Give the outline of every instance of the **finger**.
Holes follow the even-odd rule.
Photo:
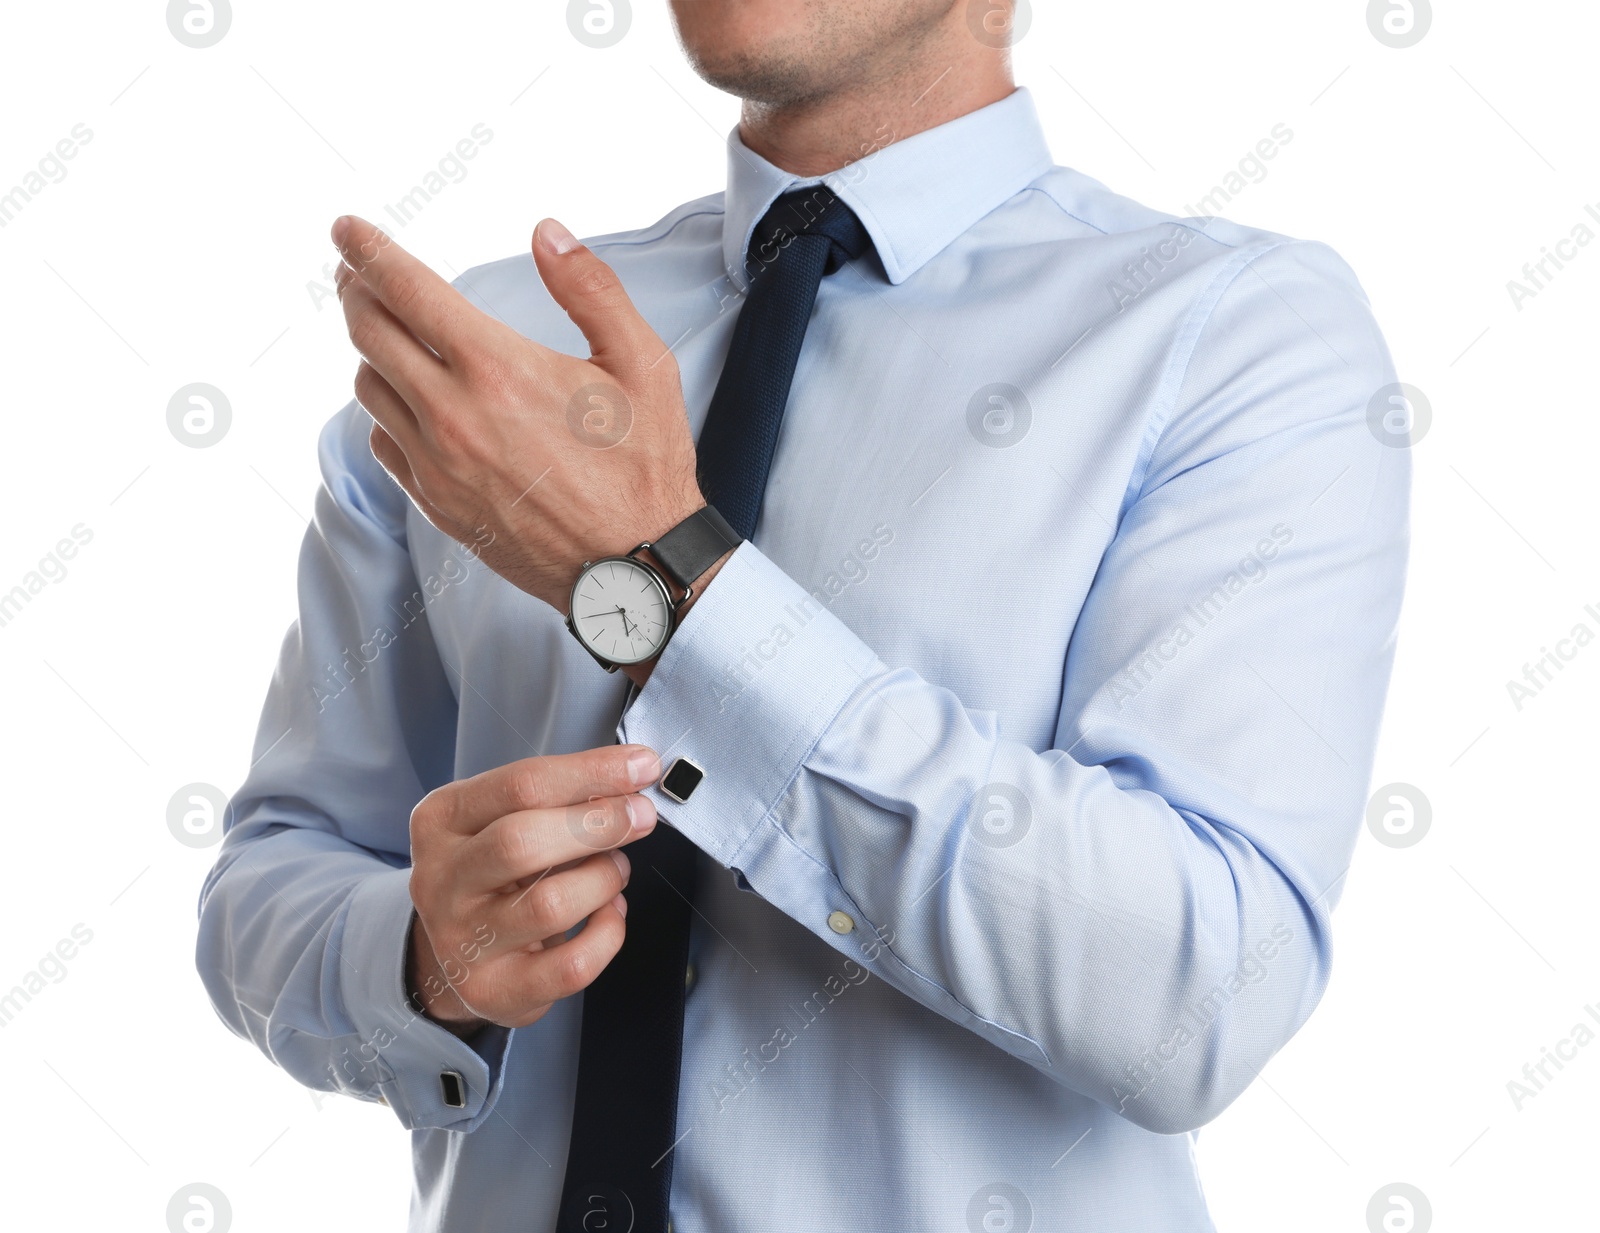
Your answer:
[[[617,375],[623,375],[617,365],[632,367],[641,363],[649,367],[668,353],[667,347],[639,313],[613,270],[587,247],[580,244],[564,226],[552,219],[545,219],[535,230],[533,251],[540,274],[551,295],[583,333],[590,346],[593,359]]]
[[[355,216],[342,216],[333,224],[332,237],[346,262],[392,314],[433,350],[453,364],[458,357],[465,337],[479,313],[460,292],[374,225]]]
[[[577,861],[642,837],[655,825],[657,815],[653,803],[641,795],[599,798],[562,807],[519,812],[500,817],[461,846],[458,873],[464,891],[481,894],[545,873],[566,862]]]
[[[438,811],[441,824],[464,835],[476,833],[501,816],[526,810],[567,806],[597,797],[622,796],[654,782],[661,773],[660,760],[652,750],[640,745],[608,746],[567,754],[528,758],[513,762],[436,790],[417,808]]]
[[[596,854],[564,873],[551,873],[514,895],[505,896],[490,908],[488,922],[494,931],[496,948],[526,948],[576,927],[593,913],[613,901],[626,887],[630,866],[627,858],[620,850]]]
[[[340,297],[350,339],[363,358],[384,377],[414,412],[422,412],[443,389],[446,370],[440,360],[399,320],[390,312],[365,283],[341,270],[337,278],[342,281]]]
[[[435,517],[431,507],[412,473],[407,455],[381,425],[374,423],[369,438],[369,444],[375,458],[420,510],[433,522]]]
[[[559,873],[575,867],[591,854],[586,854],[584,858],[565,861],[548,867],[535,873],[527,875],[507,884],[499,889],[508,892],[521,890],[547,874],[554,873]]]
[[[541,950],[507,955],[486,965],[476,986],[462,988],[473,1011],[507,1027],[520,1027],[537,1020],[548,1006],[582,991],[595,980],[620,950],[626,935],[623,910],[615,901],[594,911],[576,936]]]
[[[368,362],[364,360],[358,365],[354,388],[358,401],[379,427],[403,453],[406,458],[423,448],[415,415],[391,384]]]

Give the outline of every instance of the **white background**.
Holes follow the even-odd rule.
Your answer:
[[[277,646],[294,615],[293,564],[315,487],[314,434],[349,396],[354,361],[335,302],[312,294],[332,257],[328,226],[344,210],[378,219],[479,122],[494,134],[476,160],[397,237],[446,275],[525,248],[533,223],[548,213],[585,235],[648,224],[678,202],[718,189],[737,104],[700,83],[682,62],[660,0],[636,0],[633,28],[617,47],[594,51],[571,37],[561,0],[455,6],[319,0],[236,3],[228,36],[200,51],[170,35],[160,0],[5,6],[0,194],[81,123],[94,134],[66,171],[0,229],[0,331],[6,390],[0,593],[19,583],[79,523],[93,539],[0,633],[7,821],[0,992],[23,979],[79,923],[94,937],[0,1033],[8,1099],[6,1224],[16,1227],[166,1229],[168,1199],[197,1180],[223,1190],[237,1230],[401,1228],[409,1190],[408,1141],[386,1109],[305,1092],[217,1022],[192,968],[196,893],[216,849],[183,847],[167,828],[168,799],[184,784],[239,785]],[[1395,51],[1372,36],[1362,0],[1040,4],[1015,59],[1044,116],[1056,158],[1162,210],[1183,211],[1281,122],[1295,138],[1224,212],[1236,220],[1331,243],[1361,275],[1405,379],[1427,393],[1434,424],[1415,449],[1414,553],[1395,676],[1373,784],[1410,783],[1432,802],[1432,828],[1414,847],[1389,848],[1364,831],[1336,920],[1334,981],[1314,1019],[1197,1143],[1206,1188],[1220,1230],[1366,1230],[1372,1196],[1395,1181],[1422,1188],[1438,1230],[1591,1228],[1600,1042],[1584,1049],[1518,1110],[1506,1086],[1600,1002],[1592,761],[1600,645],[1587,648],[1519,712],[1505,684],[1581,621],[1600,633],[1600,574],[1593,559],[1597,244],[1517,309],[1506,283],[1600,206],[1591,67],[1600,18],[1593,4],[1442,3],[1421,43]],[[167,400],[192,381],[224,390],[234,418],[220,443],[195,450],[168,431]]]

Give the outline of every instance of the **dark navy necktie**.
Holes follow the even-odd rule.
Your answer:
[[[735,327],[731,348],[698,441],[697,450],[702,493],[743,537],[753,536],[793,377],[822,278],[865,253],[870,239],[853,212],[822,185],[785,194],[772,207],[753,233],[746,264],[751,290]]]
[[[630,846],[627,935],[620,952],[585,992],[574,1115],[557,1233],[666,1233],[673,1161],[691,917],[698,858],[696,846],[669,825],[659,825],[652,834]],[[752,236],[745,265],[750,287],[696,447],[702,493],[744,538],[753,536],[793,377],[822,278],[867,251],[869,237],[853,212],[823,185],[785,193],[768,211]]]

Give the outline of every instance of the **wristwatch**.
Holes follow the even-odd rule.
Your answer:
[[[608,672],[647,661],[662,653],[676,626],[678,614],[694,595],[694,583],[731,548],[735,548],[744,540],[713,507],[707,505],[652,542],[641,543],[626,554],[585,562],[570,594],[566,624],[574,636]],[[675,600],[668,579],[683,593]],[[639,556],[647,551],[655,563]]]

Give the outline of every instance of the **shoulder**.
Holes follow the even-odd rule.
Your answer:
[[[1152,394],[1146,426],[1148,483],[1160,483],[1196,461],[1278,433],[1306,431],[1314,423],[1362,438],[1367,405],[1374,394],[1397,378],[1368,296],[1351,265],[1330,245],[1215,216],[1173,214],[1136,201],[1073,169],[1055,166],[1030,185],[1017,204],[1054,219],[1047,234],[1060,238],[1061,269],[1094,270],[1093,279],[1107,283],[1105,329],[1118,329],[1139,342],[1152,362]],[[1082,289],[1082,281],[1064,278],[1062,285]]]
[[[1361,331],[1375,332],[1369,299],[1351,265],[1328,244],[1268,230],[1215,215],[1182,215],[1163,211],[1113,191],[1104,184],[1069,167],[1051,167],[1021,193],[1014,204],[1056,220],[1049,233],[1063,242],[1062,255],[1076,267],[1100,270],[1113,282],[1111,299],[1118,313],[1138,309],[1145,324],[1157,323],[1181,369],[1193,352],[1226,340],[1238,341],[1239,332],[1254,333],[1260,348],[1270,347],[1275,335],[1314,333],[1313,320],[1336,316]]]
[[[1063,229],[1086,239],[1098,237],[1108,244],[1135,251],[1148,246],[1157,256],[1181,249],[1185,269],[1203,267],[1224,283],[1276,250],[1284,250],[1271,263],[1304,263],[1327,279],[1360,291],[1360,284],[1351,268],[1329,245],[1260,228],[1217,215],[1168,213],[1119,193],[1094,178],[1067,166],[1054,166],[1025,188],[1018,201],[1031,201],[1060,216]]]

